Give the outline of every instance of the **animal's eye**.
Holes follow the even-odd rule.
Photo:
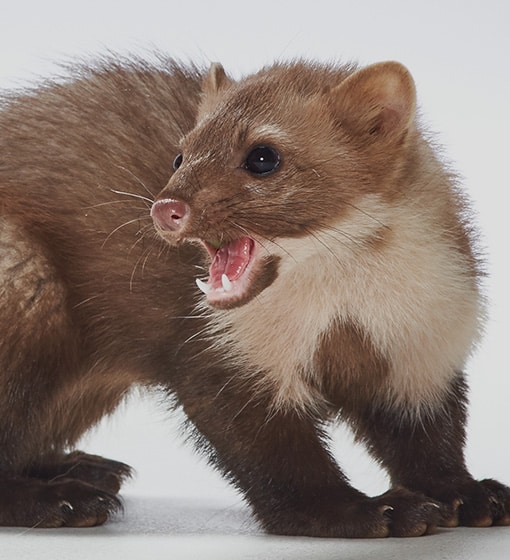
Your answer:
[[[183,161],[183,157],[182,153],[176,156],[173,162],[173,169],[176,170],[180,167]]]
[[[275,149],[269,146],[257,146],[248,153],[244,166],[249,172],[260,175],[268,174],[274,172],[279,167],[280,161],[280,155]]]

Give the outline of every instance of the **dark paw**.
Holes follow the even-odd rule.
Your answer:
[[[44,513],[38,523],[39,527],[58,527],[62,526],[73,527],[89,527],[103,524],[113,514],[121,509],[121,501],[110,493],[99,491],[97,488],[76,480],[64,480],[60,482],[49,483],[41,495],[42,501],[36,506],[40,511],[42,506]]]
[[[57,482],[45,482],[40,480],[15,478],[11,480],[2,480],[0,484],[1,495],[0,500],[0,525],[7,526],[23,526],[37,528],[52,528],[64,526],[71,527],[89,527],[102,524],[112,515],[122,508],[120,500],[113,495],[81,481],[64,479]]]
[[[75,451],[56,460],[32,468],[29,472],[29,477],[40,478],[49,481],[57,481],[61,479],[70,479],[82,481],[111,494],[117,494],[119,491],[124,481],[132,476],[132,469],[126,464],[94,455],[90,455],[79,451]]]
[[[436,530],[442,518],[449,513],[442,504],[420,493],[414,493],[399,487],[390,491],[377,498],[373,498],[373,503],[379,507],[387,523],[387,535],[394,537],[416,537],[432,533]]]
[[[442,500],[453,505],[454,514],[444,519],[442,523],[445,526],[455,526],[486,527],[494,525],[510,525],[510,488],[496,481],[488,479],[489,480],[477,481],[471,480],[456,487],[443,492],[439,491],[435,494]]]
[[[410,537],[416,537],[433,532],[439,524],[444,512],[441,504],[421,494],[413,493],[404,489],[396,489],[376,498],[361,498],[347,501],[324,499],[319,503],[301,503],[299,508],[292,511],[274,511],[262,521],[266,530],[272,533],[303,536],[357,538]]]

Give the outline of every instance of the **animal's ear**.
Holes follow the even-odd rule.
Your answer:
[[[212,63],[204,79],[203,86],[203,90],[206,95],[215,94],[227,88],[232,84],[232,80],[227,75],[223,67],[220,63]]]
[[[218,63],[212,63],[208,71],[203,80],[202,89],[202,98],[199,110],[199,119],[212,111],[217,104],[222,95],[234,82],[227,75],[222,65]]]
[[[408,70],[398,62],[384,62],[368,66],[354,72],[341,83],[327,93],[329,100],[333,105],[336,120],[350,135],[360,137],[364,142],[377,140],[396,141],[402,139],[414,123],[416,108],[416,92],[414,82]]]

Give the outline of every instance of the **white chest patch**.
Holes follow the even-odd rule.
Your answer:
[[[263,385],[270,384],[274,392],[275,406],[310,407],[320,398],[308,383],[310,377],[322,375],[311,365],[321,336],[337,320],[358,324],[370,337],[376,348],[390,365],[386,400],[419,408],[435,404],[446,388],[455,370],[461,370],[479,335],[483,306],[469,264],[456,248],[451,247],[435,224],[408,208],[389,208],[374,197],[367,197],[351,216],[329,229],[305,238],[278,240],[278,245],[267,244],[266,250],[282,258],[277,281],[246,306],[220,314],[220,322],[227,320],[230,325],[230,334],[225,339],[230,355]],[[372,246],[366,241],[376,239],[383,223],[387,234],[379,246]]]

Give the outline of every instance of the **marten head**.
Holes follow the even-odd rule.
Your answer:
[[[209,278],[196,282],[212,306],[225,309],[245,304],[271,285],[284,266],[291,267],[297,258],[287,244],[329,231],[328,245],[339,242],[334,233],[339,224],[346,223],[362,197],[373,196],[388,198],[398,196],[399,185],[395,178],[404,164],[414,131],[415,89],[409,72],[398,63],[389,62],[358,69],[352,66],[330,67],[300,63],[276,65],[238,82],[231,80],[220,65],[213,65],[204,80],[202,101],[194,129],[183,138],[174,162],[175,173],[154,203],[151,213],[159,233],[172,244],[184,241],[200,242],[211,257]],[[358,244],[381,225],[374,222],[369,231],[358,231]]]

